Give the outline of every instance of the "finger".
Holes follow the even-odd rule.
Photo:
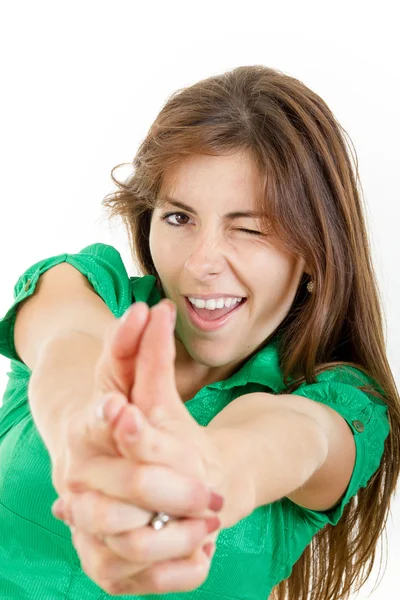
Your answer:
[[[149,511],[163,511],[174,516],[193,516],[204,511],[212,499],[212,493],[205,484],[195,478],[181,474],[166,466],[135,464],[122,458],[101,456],[93,457],[89,464],[85,463],[79,466],[79,471],[66,473],[66,486],[69,491],[76,492],[95,490],[107,496],[111,495],[115,498],[126,502],[130,502]]]
[[[63,516],[60,515],[61,518],[81,531],[85,533],[102,537],[109,535],[118,535],[139,528],[146,527],[149,523],[153,513],[143,509],[130,503],[126,503],[116,499],[99,493],[94,491],[85,491],[87,492],[63,494]]]
[[[152,594],[160,594],[177,591],[190,591],[199,587],[208,577],[210,566],[210,560],[203,551],[200,546],[189,558],[177,559],[156,563],[150,567],[139,572],[132,578],[125,580],[121,580],[110,583],[107,582],[107,591],[111,594],[135,594],[139,595]]]
[[[221,520],[216,516],[197,518],[185,518],[168,522],[168,526],[158,530],[148,527],[150,520],[146,511],[132,505],[121,502],[94,492],[85,492],[80,494],[73,494],[64,504],[63,519],[66,523],[84,533],[95,536],[101,539],[106,538],[108,542],[108,546],[123,557],[130,560],[147,561],[163,560],[190,554],[198,543],[207,535],[215,531],[221,527]],[[139,558],[139,553],[143,550],[145,558]],[[154,556],[149,556],[154,550]]]
[[[112,551],[119,556],[134,563],[151,563],[178,558],[189,557],[204,540],[208,534],[220,528],[221,523],[217,516],[206,519],[196,519],[186,518],[170,522],[167,526],[158,531],[150,527],[143,527],[118,535],[105,536],[105,542]]]
[[[112,385],[117,390],[129,397],[134,381],[136,355],[139,347],[141,338],[147,324],[150,314],[150,310],[145,302],[136,302],[128,308],[124,314],[115,324],[105,339],[102,352],[96,365],[95,378],[95,388],[97,393],[101,394],[111,391]]]
[[[175,378],[175,358],[176,354],[170,308],[171,302],[165,299],[151,309],[149,322],[142,336],[136,362],[136,373],[133,391],[134,402],[153,423],[151,416],[159,412],[154,408],[165,409],[170,416],[188,414],[187,410],[182,411],[183,406],[176,389]]]
[[[154,427],[136,405],[128,404],[123,408],[113,426],[113,435],[120,453],[128,459],[137,462],[152,464],[164,465],[177,470],[182,473],[189,475],[194,471],[193,458],[198,454],[198,448],[188,439],[182,439],[165,430]]]
[[[76,449],[76,459],[83,455],[78,452],[81,447],[86,456],[88,446],[100,451],[104,454],[110,456],[121,456],[113,434],[112,424],[117,420],[120,413],[124,407],[128,405],[128,398],[119,392],[110,392],[106,395],[97,397],[97,403],[89,403],[83,413],[76,413],[71,415],[65,424],[67,440],[71,447]],[[69,464],[67,468],[72,471],[76,468],[74,464]]]
[[[125,312],[120,319],[120,326],[117,330],[116,334],[112,337],[110,348],[116,358],[122,360],[128,359],[136,355],[136,351],[142,334],[150,316],[150,310],[148,306],[145,302],[134,302]]]
[[[149,566],[149,563],[135,564],[118,556],[104,544],[94,536],[85,533],[74,527],[71,532],[73,544],[79,556],[82,570],[95,582],[106,581],[109,585],[110,581],[129,578]]]

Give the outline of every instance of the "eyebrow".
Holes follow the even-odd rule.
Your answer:
[[[224,215],[224,218],[228,220],[233,220],[239,218],[243,218],[247,217],[250,218],[254,218],[261,217],[261,214],[253,211],[232,211]],[[162,204],[167,203],[182,209],[191,213],[197,216],[198,214],[195,209],[188,205],[178,200],[168,196],[164,196],[162,200]]]

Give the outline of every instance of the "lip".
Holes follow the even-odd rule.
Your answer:
[[[219,329],[224,326],[227,322],[233,318],[240,309],[246,302],[247,299],[245,299],[239,303],[234,309],[225,315],[218,319],[213,321],[208,321],[199,316],[194,310],[189,300],[185,297],[189,318],[191,322],[195,327],[204,331],[211,332]]]
[[[221,293],[223,294],[210,294],[206,295],[196,294],[192,294],[184,295],[185,298],[193,297],[199,299],[204,299],[204,300],[220,298],[247,298],[245,297],[241,297],[240,295],[230,294],[225,294]]]

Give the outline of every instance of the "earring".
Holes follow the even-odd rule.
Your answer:
[[[311,293],[313,292],[314,288],[314,286],[315,284],[313,279],[312,279],[308,282],[307,286],[307,290]]]

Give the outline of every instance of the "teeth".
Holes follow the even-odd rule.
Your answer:
[[[224,306],[229,308],[237,303],[241,301],[241,298],[223,298],[211,299],[206,301],[203,299],[197,299],[192,297],[188,297],[189,301],[198,308],[205,308],[209,310],[214,310],[217,308],[223,308]]]

